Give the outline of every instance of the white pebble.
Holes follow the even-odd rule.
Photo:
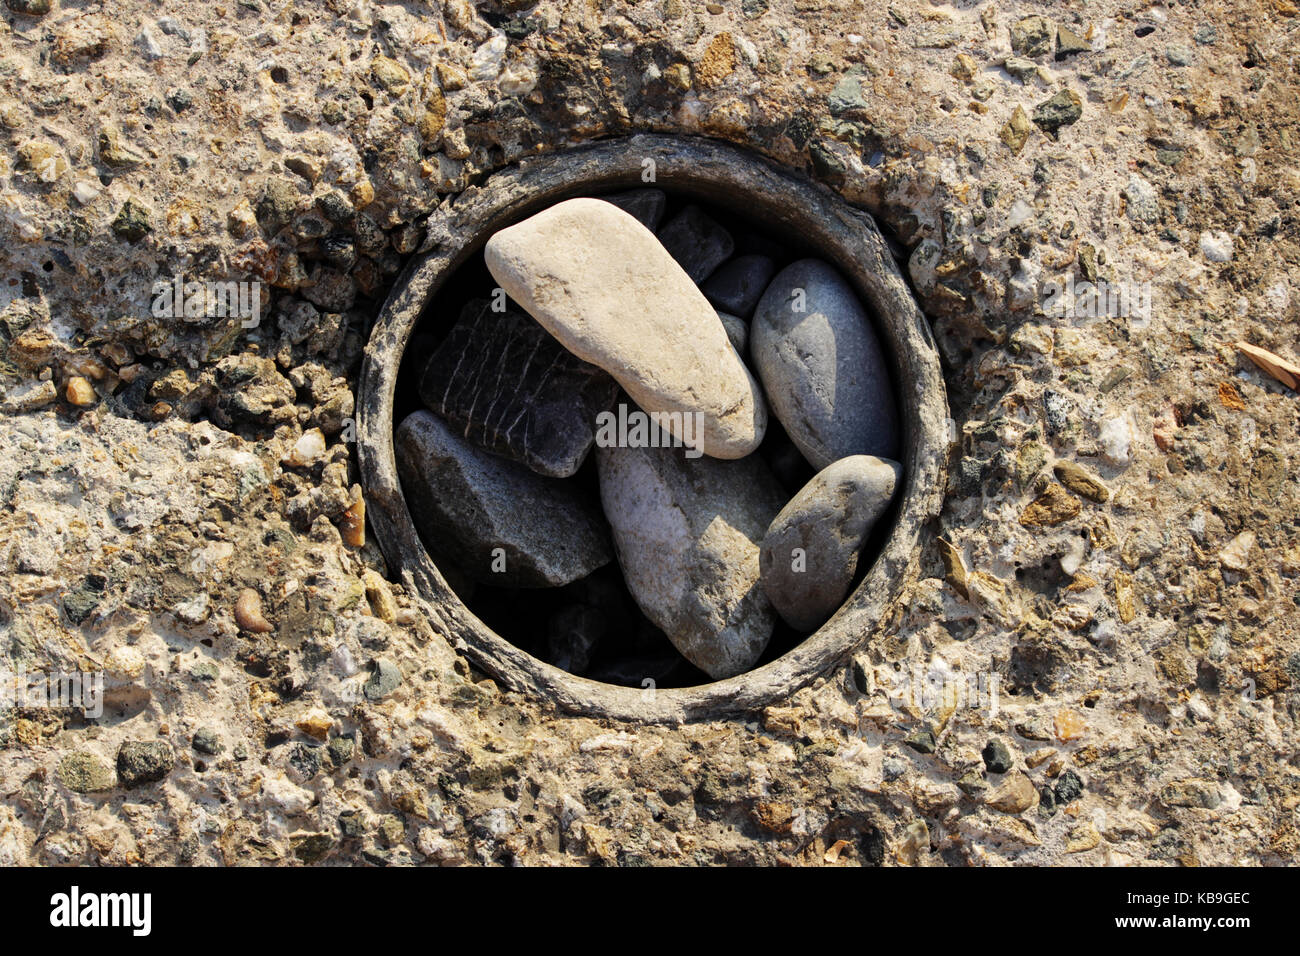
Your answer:
[[[1227,232],[1210,232],[1206,231],[1201,234],[1199,244],[1202,253],[1209,262],[1227,262],[1233,259],[1233,239]]]
[[[313,428],[304,432],[289,452],[283,459],[284,463],[294,467],[298,467],[311,464],[323,456],[326,450],[326,443],[322,431],[318,428]]]
[[[1102,448],[1103,458],[1109,463],[1116,466],[1127,465],[1130,459],[1130,453],[1133,437],[1132,427],[1126,415],[1120,415],[1103,422],[1100,429],[1099,438]]]

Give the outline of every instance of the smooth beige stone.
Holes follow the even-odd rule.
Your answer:
[[[489,270],[505,292],[576,356],[609,372],[644,411],[652,413],[702,413],[701,450],[710,457],[736,459],[755,451],[764,436],[767,413],[760,388],[730,344],[725,330],[713,307],[652,233],[632,216],[602,200],[580,198],[562,202],[492,236],[484,251]]]

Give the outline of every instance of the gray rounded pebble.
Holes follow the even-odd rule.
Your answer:
[[[804,456],[818,469],[846,456],[866,454],[892,459],[898,456],[900,429],[884,353],[868,317],[852,288],[831,266],[819,260],[805,259],[791,264],[777,275],[760,300],[750,330],[752,359],[772,409]]]
[[[769,526],[760,549],[760,574],[764,591],[783,620],[798,631],[809,632],[817,629],[836,611],[850,592],[863,545],[900,484],[903,469],[897,462],[861,455],[841,459],[821,471],[791,499]]]

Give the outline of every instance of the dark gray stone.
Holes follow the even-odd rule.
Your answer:
[[[750,316],[775,273],[775,264],[770,258],[760,255],[747,255],[734,258],[717,269],[701,287],[705,295],[714,306],[721,311],[745,318]]]
[[[1066,769],[1061,775],[1056,784],[1054,790],[1056,802],[1063,806],[1068,804],[1079,798],[1082,794],[1084,789],[1082,780],[1073,769]]]
[[[904,744],[917,752],[924,754],[933,754],[937,746],[937,739],[933,731],[928,728],[920,728],[904,739]]]
[[[174,766],[174,753],[170,745],[163,741],[127,741],[122,744],[117,754],[117,774],[123,786],[131,788],[164,779]]]
[[[631,215],[653,232],[657,229],[664,215],[666,204],[666,194],[661,190],[650,188],[643,188],[597,197],[618,207]]]
[[[216,731],[211,728],[206,727],[195,730],[192,739],[192,745],[194,750],[201,753],[214,756],[220,754],[223,748]]]
[[[330,760],[334,767],[341,767],[352,759],[355,748],[355,740],[350,736],[338,736],[330,739],[327,746],[327,750]]]
[[[1012,752],[1005,742],[997,738],[993,738],[988,741],[982,752],[982,757],[986,767],[990,772],[1002,774],[1009,771],[1014,764],[1014,758]]]
[[[539,475],[522,465],[493,455],[464,440],[434,414],[422,410],[407,417],[396,432],[395,453],[408,507],[430,554],[444,556],[475,581],[506,587],[557,587],[579,579],[613,559],[608,529],[597,507],[569,482]]]
[[[287,762],[289,767],[304,781],[311,780],[320,772],[321,762],[321,756],[319,751],[302,743],[296,743],[290,750]]]
[[[697,285],[704,281],[733,253],[735,246],[732,236],[720,225],[694,205],[685,208],[659,231],[658,236],[661,243]]]
[[[403,679],[400,669],[390,660],[382,657],[374,659],[371,663],[371,673],[364,685],[363,691],[366,698],[372,700],[379,700],[394,692],[401,684]],[[317,760],[316,769],[319,765]]]
[[[760,578],[764,591],[783,620],[798,631],[814,631],[838,609],[851,590],[863,545],[893,496],[901,478],[901,467],[895,462],[867,456],[854,456],[835,462],[817,474],[778,514],[763,537],[760,553]]]
[[[846,456],[864,454],[897,460],[900,430],[884,353],[868,317],[852,288],[831,266],[819,260],[804,259],[787,266],[774,279],[758,304],[750,330],[750,352],[773,412],[808,461],[818,469]]]
[[[429,360],[419,385],[423,403],[453,425],[461,436],[494,453],[523,463],[534,471],[552,477],[568,477],[578,470],[594,442],[595,415],[613,405],[619,386],[608,373],[575,357],[530,317],[513,310],[494,312],[486,299],[468,302],[455,326]]]

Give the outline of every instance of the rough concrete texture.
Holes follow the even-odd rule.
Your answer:
[[[0,643],[9,669],[105,672],[106,709],[99,721],[26,703],[0,715],[0,863],[421,863],[1193,864],[1289,862],[1299,847],[1296,765],[1299,397],[1235,353],[1237,339],[1297,359],[1296,77],[1290,60],[1300,29],[1292,0],[1214,0],[1198,5],[796,0],[448,3],[54,3],[43,16],[0,11],[0,371],[5,416],[0,422]],[[947,504],[921,555],[923,573],[882,638],[845,668],[748,720],[648,727],[569,717],[500,689],[466,664],[384,574],[373,541],[353,549],[355,460],[348,427],[366,325],[434,205],[523,154],[638,128],[732,140],[821,179],[896,233],[947,362],[953,445]],[[153,315],[153,281],[264,280],[260,324]],[[1150,285],[1149,313],[1089,319],[1058,314],[1044,284],[1067,278]],[[243,588],[256,589],[272,631],[239,630],[232,609]],[[304,430],[320,427],[328,450],[307,464],[281,463]],[[1010,769],[995,773],[980,756],[994,737],[1010,749]],[[1041,43],[1042,29],[1011,29],[1033,14],[1070,33]]]

